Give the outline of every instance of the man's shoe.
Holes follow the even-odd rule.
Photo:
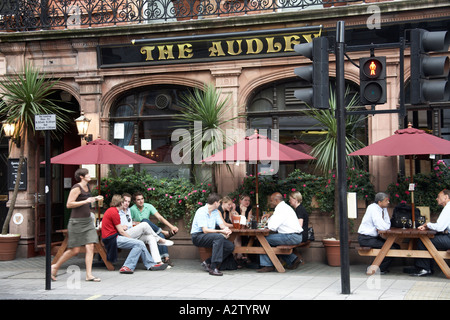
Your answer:
[[[257,270],[257,272],[262,273],[268,272],[272,272],[276,270],[275,269],[274,267],[267,266],[266,266],[262,267],[263,268]]]
[[[418,273],[411,274],[411,276],[418,276],[418,277],[431,275],[432,273],[431,271],[424,269],[422,269],[417,272]]]
[[[162,263],[158,264],[156,264],[152,266],[149,270],[154,271],[165,270],[168,266],[168,264]]]
[[[211,271],[210,264],[206,263],[206,261],[203,261],[201,264],[201,265],[206,272],[210,272]]]
[[[159,263],[154,265],[148,270],[153,271],[165,270],[168,266],[168,265],[164,263]]]
[[[210,275],[217,276],[223,276],[223,273],[221,272],[216,268],[212,269],[209,272]]]
[[[171,246],[173,246],[174,242],[170,240],[165,239],[161,239],[158,243],[158,245]]]
[[[292,270],[297,269],[297,268],[302,262],[302,261],[298,256],[291,265],[287,266],[286,265],[286,269]]]

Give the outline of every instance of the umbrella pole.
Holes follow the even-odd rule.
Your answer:
[[[411,199],[412,217],[412,228],[416,229],[415,222],[415,213],[414,194],[414,188],[411,192]],[[414,184],[413,171],[413,155],[410,155],[410,169],[411,183]]]
[[[254,166],[255,170],[255,174],[256,178],[255,183],[256,201],[256,221],[259,222],[259,191],[258,189],[259,185],[258,170],[258,166],[256,163]]]
[[[101,190],[100,185],[101,187],[100,180],[101,180],[100,173],[100,167],[97,163],[96,165],[97,177],[97,183],[98,195],[101,195]],[[97,201],[97,215],[99,223],[100,223],[100,215],[101,209]]]

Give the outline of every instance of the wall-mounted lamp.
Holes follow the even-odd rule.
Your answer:
[[[91,134],[87,134],[89,124],[91,120],[85,117],[83,111],[81,111],[80,117],[79,117],[76,119],[75,120],[78,132],[79,135],[88,142],[92,141],[93,135]]]
[[[16,123],[14,122],[7,122],[6,120],[2,122],[2,125],[5,136],[6,137],[12,140],[17,146],[18,147],[20,147],[20,136],[16,138],[15,135],[16,127]]]

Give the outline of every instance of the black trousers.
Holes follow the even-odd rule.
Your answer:
[[[436,248],[437,250],[441,250],[444,251],[450,249],[450,235],[448,234],[437,234],[432,238],[430,239],[433,244]],[[434,259],[428,258],[417,258],[419,259],[415,259],[415,266],[420,269],[425,269],[429,271],[433,271],[435,262]],[[427,250],[425,246],[422,241],[419,240],[417,243],[417,249],[420,250]]]
[[[381,249],[384,244],[386,240],[379,236],[377,237],[359,234],[358,237],[358,241],[361,247],[369,247],[377,249]],[[392,262],[393,257],[385,257],[381,264],[380,265],[380,271],[383,272],[387,270]],[[399,249],[400,247],[397,243],[393,243],[393,244],[391,248],[395,249]]]
[[[234,244],[230,241],[226,239],[222,234],[216,233],[197,233],[192,235],[192,240],[194,245],[198,247],[203,247],[212,248],[211,268],[219,268],[221,263],[233,252],[234,248]]]

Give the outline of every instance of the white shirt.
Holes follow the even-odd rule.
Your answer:
[[[437,231],[438,232],[442,232],[446,231],[450,232],[450,202],[448,202],[445,206],[443,210],[441,212],[436,222],[437,223],[427,223],[427,227],[431,230]]]
[[[378,236],[378,230],[386,230],[390,229],[391,224],[389,215],[386,208],[382,208],[376,203],[372,203],[367,207],[366,211],[359,228],[357,233],[361,234],[376,237]],[[382,217],[384,213],[384,218]]]
[[[127,208],[127,211],[119,210],[119,212],[121,223],[119,224],[124,225],[126,225],[128,228],[129,229],[133,227],[133,225],[132,221],[130,208]]]
[[[273,214],[268,221],[268,228],[273,231],[284,234],[295,233],[301,233],[303,230],[300,224],[295,212],[292,207],[287,204],[286,202],[282,201],[276,206]]]

